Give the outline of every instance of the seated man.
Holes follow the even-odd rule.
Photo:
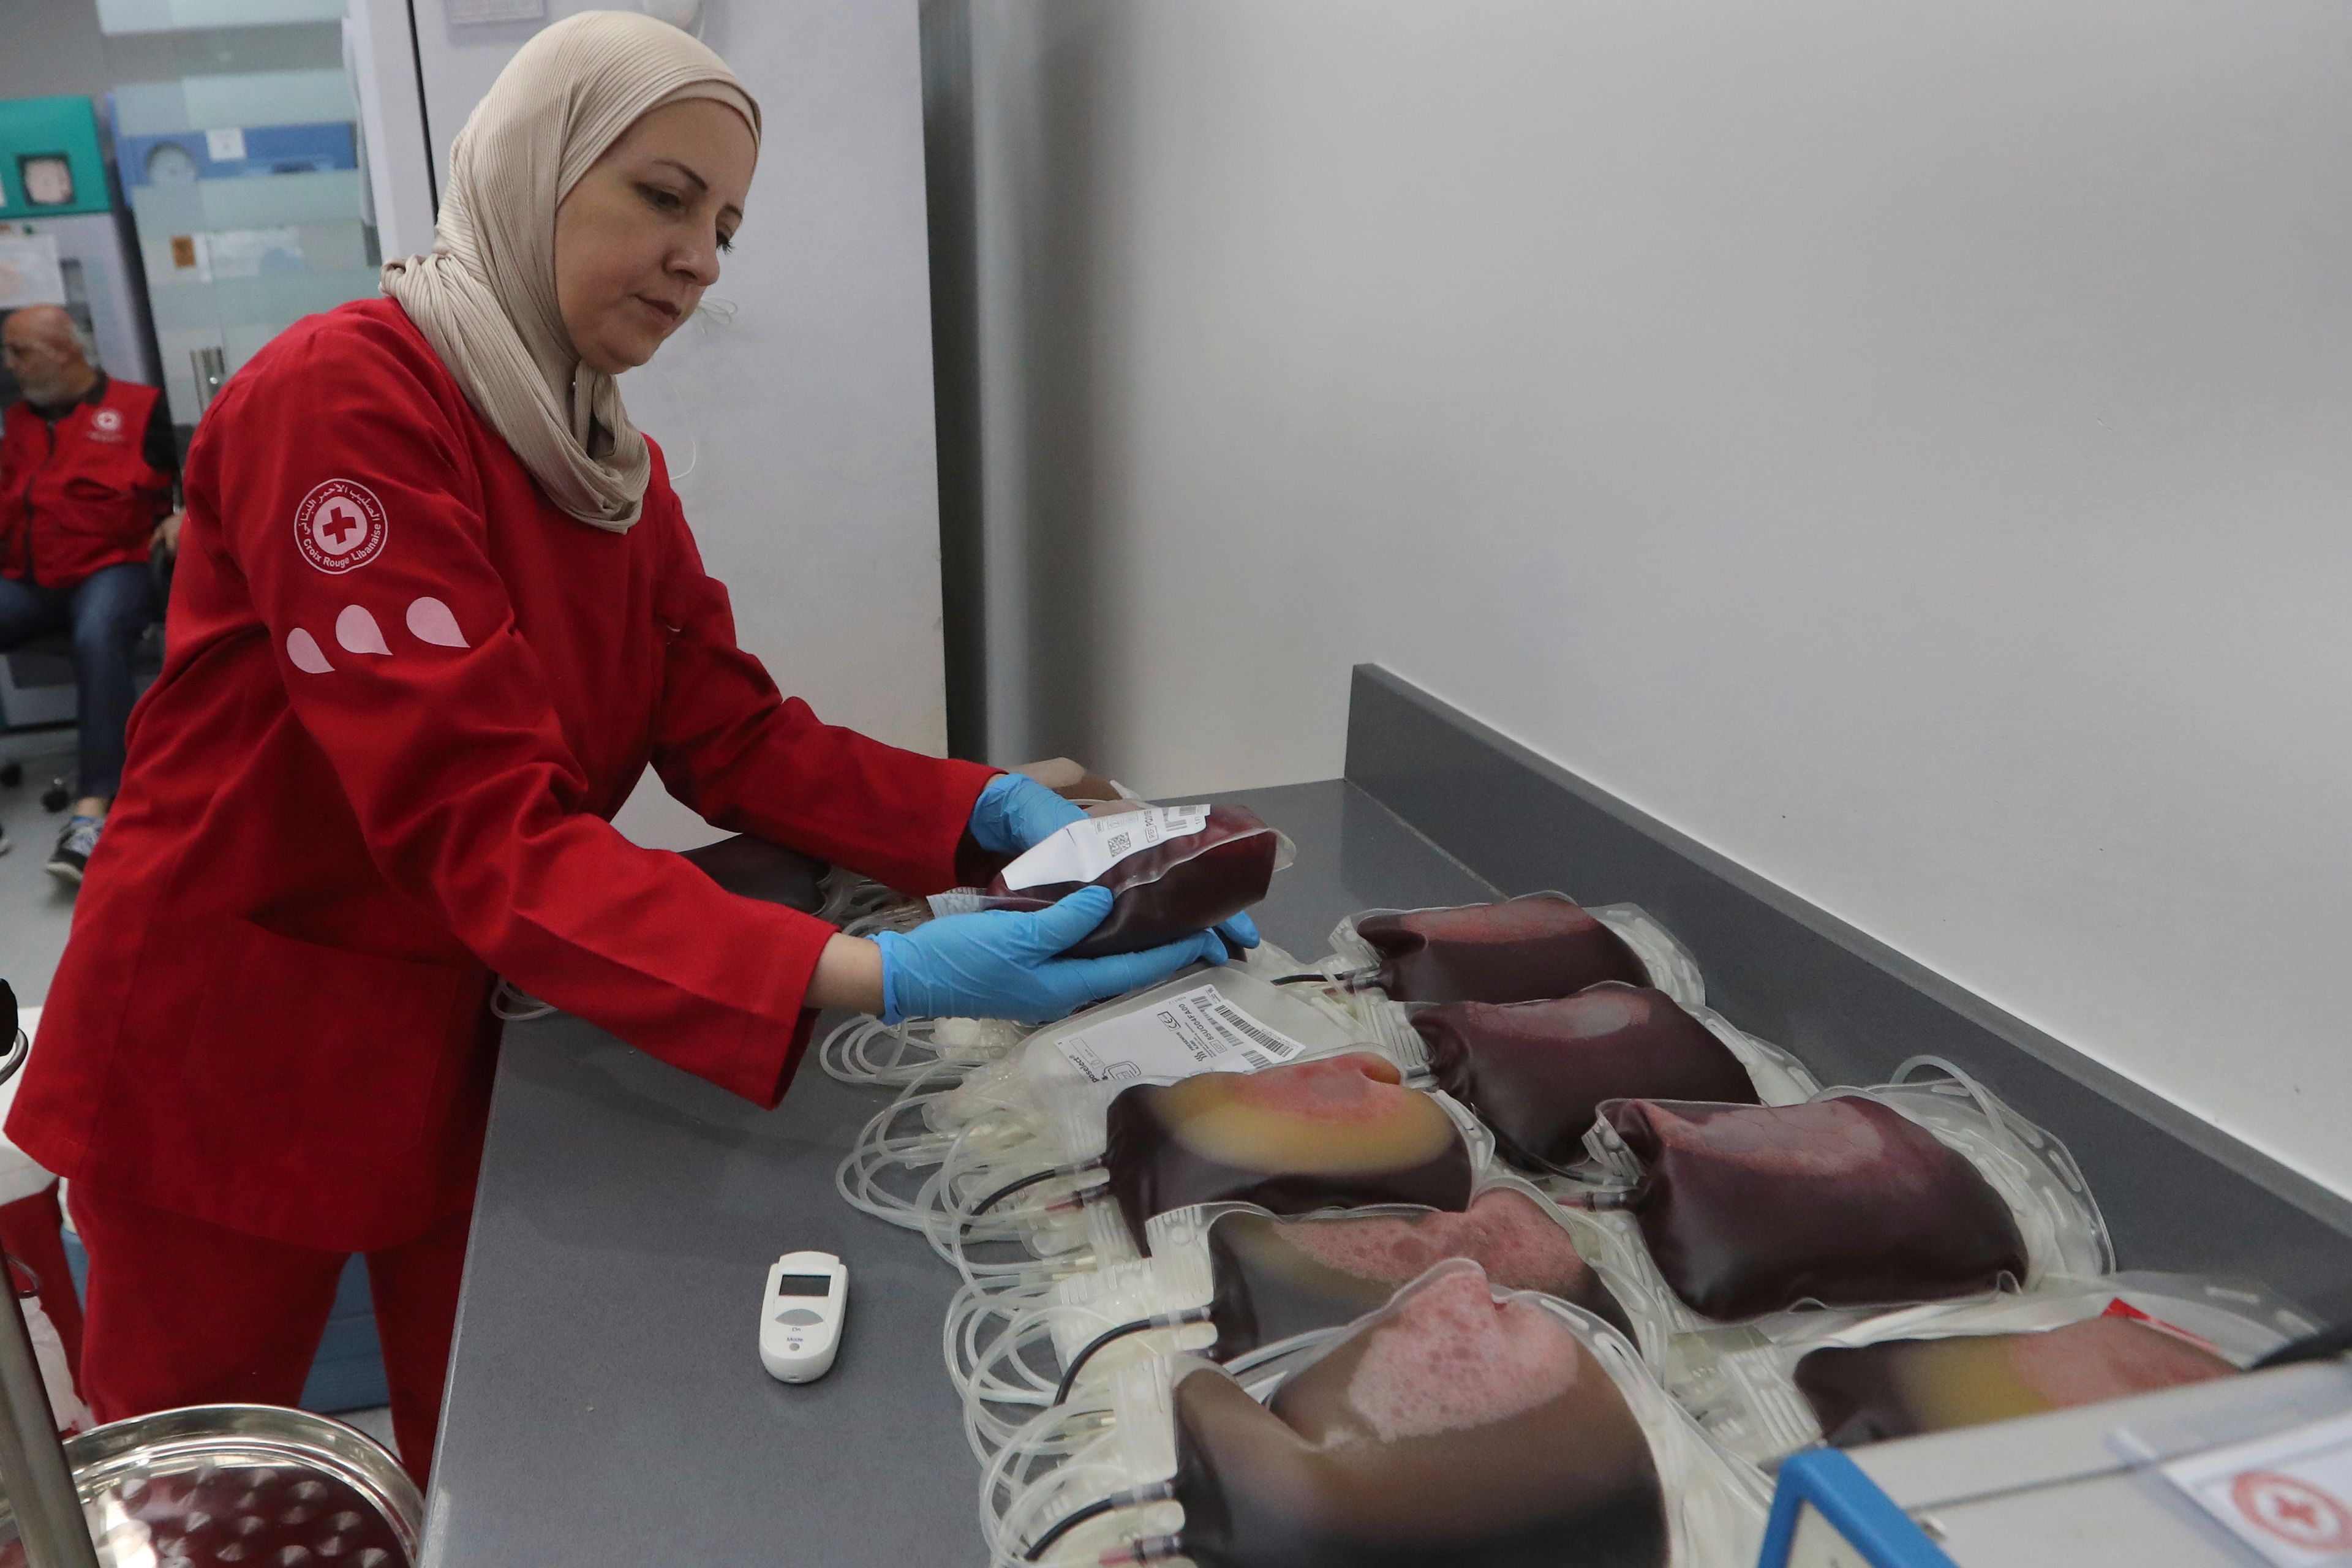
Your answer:
[[[164,400],[156,389],[110,378],[91,364],[69,316],[56,305],[20,308],[0,324],[0,358],[25,395],[0,417],[0,651],[49,630],[71,627],[79,700],[79,797],[47,869],[79,885],[120,779],[133,691],[132,651],[153,612],[148,562],[152,542],[164,535],[178,457]]]

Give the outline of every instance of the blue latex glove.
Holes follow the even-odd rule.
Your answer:
[[[1053,1021],[1090,1004],[1157,984],[1194,962],[1224,963],[1224,946],[1209,931],[1142,952],[1069,960],[1057,956],[1089,934],[1108,915],[1113,900],[1108,889],[1088,886],[1039,912],[984,911],[934,920],[906,933],[885,931],[876,936],[883,957],[884,1022],[894,1025],[912,1016],[997,1016],[1032,1024]]]
[[[969,824],[973,839],[981,847],[994,854],[1017,856],[1068,825],[1086,819],[1082,809],[1025,775],[1005,772],[990,780],[976,802]]]
[[[1238,913],[1213,928],[1216,934],[1223,938],[1234,947],[1245,950],[1260,945],[1261,937],[1251,917],[1244,913]]]

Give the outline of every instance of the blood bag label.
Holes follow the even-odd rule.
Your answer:
[[[1095,1082],[1170,1081],[1206,1071],[1253,1071],[1288,1061],[1303,1054],[1307,1047],[1234,1005],[1210,984],[1166,999],[1151,1008],[1108,1019],[1061,1039],[1056,1046],[1070,1062]]]
[[[1006,867],[1002,879],[1006,889],[1016,890],[1054,884],[1090,882],[1125,858],[1173,839],[1200,834],[1207,824],[1211,807],[1203,805],[1153,807],[1070,824],[1024,853]]]

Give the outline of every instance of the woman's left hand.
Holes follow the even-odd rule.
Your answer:
[[[991,780],[976,803],[969,823],[972,838],[982,848],[995,854],[1017,856],[1072,823],[1086,820],[1087,814],[1074,804],[1023,773],[1004,773]],[[1246,950],[1259,946],[1260,935],[1249,916],[1243,912],[1213,928],[1234,950]]]
[[[1076,805],[1024,774],[1005,772],[992,779],[976,801],[969,824],[972,837],[982,848],[997,855],[1017,856],[1066,826],[1085,819],[1086,814]]]

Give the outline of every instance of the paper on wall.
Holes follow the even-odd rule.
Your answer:
[[[37,304],[65,305],[68,300],[57,242],[53,235],[37,234],[0,234],[0,310],[9,310]]]

